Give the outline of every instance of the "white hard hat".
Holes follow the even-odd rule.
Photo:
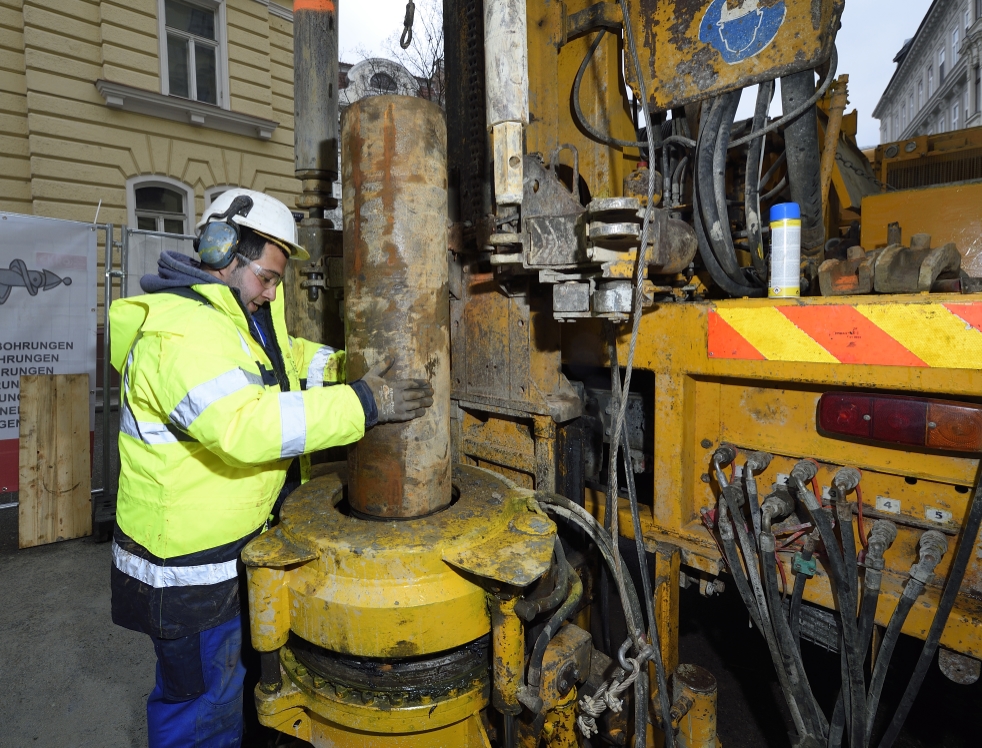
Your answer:
[[[309,260],[308,251],[297,243],[298,238],[296,224],[293,214],[287,206],[277,199],[260,192],[243,188],[234,188],[226,191],[216,198],[205,211],[196,227],[199,233],[212,217],[226,213],[235,197],[246,196],[252,199],[253,204],[247,215],[235,215],[230,219],[237,224],[251,229],[281,247],[288,252],[291,260]]]

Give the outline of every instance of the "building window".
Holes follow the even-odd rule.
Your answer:
[[[943,84],[945,77],[945,50],[943,46],[938,50],[938,67],[939,71],[938,78],[939,85]]]
[[[130,178],[126,185],[129,226],[142,230],[186,235],[194,228],[194,194],[192,188],[175,179],[161,176],[147,176]]]
[[[960,103],[957,100],[952,106],[951,115],[951,124],[952,130],[957,130],[959,127]]]
[[[385,94],[397,92],[398,87],[397,83],[392,76],[385,72],[376,72],[370,77],[369,85],[373,91]]]
[[[915,111],[914,106],[914,95],[912,92],[909,96],[908,108],[909,112],[909,119],[911,123],[913,123]]]
[[[958,60],[959,48],[959,29],[956,27],[952,32],[951,36],[952,56],[952,65],[956,64]]]
[[[932,96],[934,91],[934,80],[933,67],[929,67],[927,71],[927,95],[929,99]]]
[[[975,66],[975,78],[974,82],[975,88],[975,113],[982,111],[982,68]]]
[[[966,31],[970,26],[971,22],[970,17],[970,11],[967,7],[964,12],[964,16],[963,20]]]
[[[942,112],[938,121],[938,126],[937,131],[939,134],[945,132],[947,128],[946,127],[946,117],[944,112]]]
[[[175,190],[160,186],[147,186],[135,188],[135,209],[137,228],[143,230],[181,234],[186,232],[184,195]]]
[[[923,86],[923,82],[919,80],[917,84],[917,90],[916,103],[918,112],[922,104]],[[979,1],[982,2],[982,0]]]
[[[225,84],[224,3],[194,2],[183,0],[158,0],[161,32],[161,72],[162,92],[169,95],[226,107]]]

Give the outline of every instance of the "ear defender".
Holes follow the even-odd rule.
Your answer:
[[[242,195],[235,198],[224,213],[215,215],[203,228],[193,244],[202,264],[214,270],[219,270],[228,266],[234,257],[239,238],[239,228],[232,218],[237,215],[247,216],[253,205],[253,201],[249,196]]]

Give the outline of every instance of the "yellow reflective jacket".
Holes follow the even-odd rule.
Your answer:
[[[352,442],[364,435],[367,415],[354,389],[348,386],[315,386],[343,379],[343,353],[287,334],[281,293],[270,306],[275,337],[290,384],[290,392],[283,392],[271,373],[274,365],[250,333],[248,318],[229,287],[218,283],[191,286],[208,304],[164,291],[115,301],[110,310],[111,363],[122,375],[119,448],[121,467],[117,505],[117,528],[160,560],[216,548],[245,537],[264,524],[281,489],[291,460],[306,453]],[[307,478],[307,460],[303,461],[302,480]],[[308,389],[301,391],[301,379],[307,379]]]

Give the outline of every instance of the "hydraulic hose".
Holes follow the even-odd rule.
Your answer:
[[[738,591],[749,613],[754,624],[761,633],[767,636],[759,616],[758,608],[739,557],[735,542],[735,536],[724,497],[720,496],[717,505],[717,523],[726,562],[730,570]]]
[[[818,737],[823,736],[827,730],[824,716],[813,694],[805,672],[800,652],[795,645],[788,623],[784,617],[783,610],[777,588],[777,576],[774,535],[763,533],[760,539],[761,557],[764,585],[772,615],[771,619],[782,655],[784,666],[788,671],[791,684],[803,718],[807,719],[811,735]]]
[[[861,643],[856,618],[858,607],[858,576],[857,559],[851,507],[845,497],[845,491],[838,485],[838,474],[834,480],[837,490],[836,510],[839,521],[846,586],[841,590],[839,595],[842,624],[845,669],[848,680],[848,700],[844,702],[850,733],[850,745],[860,745],[865,734],[866,690],[863,668],[865,657],[865,646]]]
[[[622,560],[617,564],[608,540],[603,530],[592,516],[583,508],[561,495],[548,492],[537,492],[536,496],[546,509],[578,525],[595,543],[617,584],[629,632],[637,652],[644,652],[646,643],[643,637],[643,622],[640,603],[626,566]],[[661,652],[657,626],[651,628],[652,640],[651,645],[659,691],[659,715],[665,727],[666,747],[675,748],[675,739],[672,724],[667,686],[667,677]],[[647,723],[647,678],[641,676],[635,681],[636,711],[635,727],[641,719],[645,719],[645,730]]]
[[[853,548],[852,566],[847,566],[828,517],[815,495],[805,485],[805,481],[809,481],[815,476],[816,466],[810,461],[801,461],[792,469],[791,478],[800,497],[812,516],[814,524],[819,530],[829,563],[829,569],[839,602],[842,626],[842,644],[847,664],[845,670],[848,682],[850,705],[862,703],[865,699],[862,665],[859,649],[855,599],[852,594],[853,584],[849,576],[849,568],[855,568],[854,540],[851,536],[851,513],[848,530],[842,533],[844,545],[848,535],[852,542],[848,545]],[[852,745],[860,745],[861,735],[852,730],[850,734]],[[855,726],[862,719],[852,719],[851,724]]]
[[[537,693],[541,684],[541,671],[544,654],[549,643],[562,625],[582,599],[583,585],[579,576],[569,564],[563,554],[561,561],[562,565],[566,567],[566,576],[572,580],[569,589],[569,593],[563,603],[549,620],[537,638],[529,660],[527,680],[528,686]]]
[[[721,537],[735,580],[750,614],[763,634],[797,733],[801,736],[808,734],[810,725],[806,725],[805,718],[799,705],[798,684],[792,682],[776,637],[759,574],[759,561],[749,541],[737,501],[739,489],[727,482],[722,465],[731,463],[737,453],[728,445],[723,445],[714,452],[712,461],[717,480],[721,487],[718,516]],[[737,555],[732,540],[734,530],[743,551],[747,573],[753,587],[752,593],[745,580],[741,581],[742,575],[739,558],[729,559]]]
[[[712,150],[708,148],[707,143],[719,130],[721,118],[720,99],[714,99],[707,113],[703,116],[700,126],[693,167],[693,215],[700,255],[706,268],[715,284],[728,295],[737,297],[746,296],[764,296],[764,290],[745,284],[742,279],[734,280],[715,253],[710,238],[709,231],[704,223],[704,203],[715,205],[715,197],[711,195],[704,199],[700,192],[707,185],[712,185]]]
[[[801,213],[801,242],[802,254],[813,254],[824,247],[825,233],[823,218],[820,172],[820,153],[815,106],[813,102],[803,112],[802,116],[787,124],[784,129],[787,157],[788,176],[791,188],[792,201],[799,204]],[[810,69],[781,78],[781,92],[784,109],[788,111],[795,109],[804,102],[810,101],[815,93],[815,80],[814,71]]]
[[[972,557],[982,521],[982,479],[977,479],[971,506],[963,528],[955,558],[950,569],[947,582],[937,608],[936,613],[913,674],[886,733],[880,743],[880,748],[891,748],[913,704],[925,676],[932,662],[951,611],[961,586],[968,565]]]
[[[859,623],[859,635],[864,663],[869,647],[882,580],[882,571],[885,567],[884,554],[897,537],[897,529],[895,524],[887,520],[878,520],[871,529],[868,540],[868,550],[865,561],[866,571],[863,582],[863,595]],[[830,725],[828,748],[839,748],[847,719],[845,699],[848,695],[847,691],[840,690]],[[867,721],[871,718],[867,710]],[[869,726],[865,731],[868,735]]]
[[[800,611],[804,590],[809,576],[803,572],[796,572],[796,577],[790,605],[790,624],[795,645],[800,648]],[[805,538],[803,549],[800,554],[801,559],[806,562],[811,561],[814,553],[818,532],[816,529]]]
[[[722,95],[714,100],[705,123],[701,128],[696,154],[696,190],[699,194],[701,219],[706,230],[714,257],[733,283],[743,283],[743,278],[731,241],[729,247],[724,244],[724,236],[729,236],[729,220],[726,211],[725,189],[719,194],[719,176],[725,177],[725,146],[739,100],[739,92]]]
[[[723,267],[735,282],[743,282],[745,277],[738,263],[730,226],[726,190],[726,167],[727,149],[742,91],[735,91],[722,96],[722,114],[712,154],[712,184],[716,213],[708,212],[706,224],[709,228],[710,241]],[[707,198],[703,204],[705,208],[713,205]]]
[[[555,609],[565,598],[569,590],[569,583],[568,566],[565,562],[565,555],[561,540],[557,537],[555,544],[555,556],[556,582],[553,591],[547,596],[543,598],[528,600],[524,598],[518,601],[515,608],[516,614],[526,622],[530,622],[543,612]]]
[[[767,268],[763,251],[763,237],[761,229],[761,212],[759,192],[764,149],[765,135],[751,141],[747,155],[744,200],[748,240],[752,262],[759,277],[767,279]],[[768,81],[759,85],[756,106],[752,124],[753,131],[759,130],[765,123],[774,90],[774,81]]]
[[[876,661],[869,689],[867,701],[867,725],[864,746],[869,745],[873,724],[889,665],[895,647],[909,612],[929,581],[947,549],[947,541],[938,531],[927,531],[921,537],[919,543],[919,562],[911,568],[909,579],[888,624]]]

